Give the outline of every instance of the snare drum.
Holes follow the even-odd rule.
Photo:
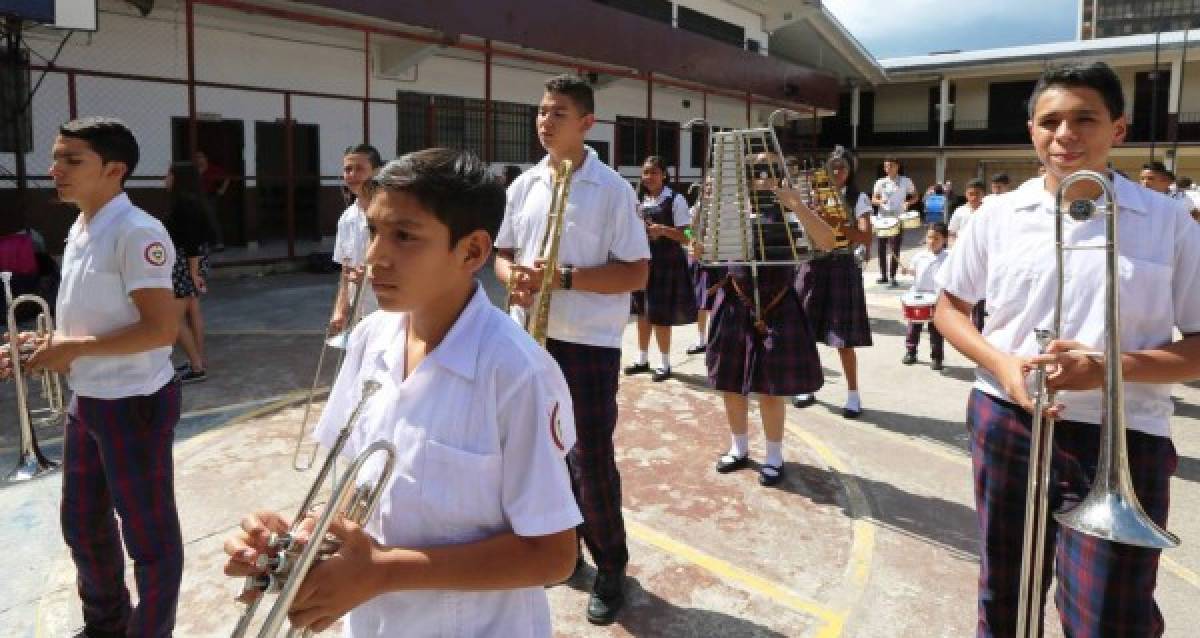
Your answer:
[[[917,229],[921,227],[921,221],[919,213],[914,211],[901,214],[899,218],[901,227],[904,229]]]
[[[899,235],[901,229],[900,224],[900,220],[894,217],[876,217],[873,221],[873,229],[876,236],[882,238],[889,238]]]
[[[910,291],[901,298],[902,311],[906,321],[922,323],[932,321],[938,295],[931,292],[924,292]]]

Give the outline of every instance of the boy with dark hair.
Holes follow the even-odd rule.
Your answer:
[[[566,578],[577,556],[574,528],[581,520],[563,460],[574,441],[570,392],[553,359],[490,302],[476,275],[487,262],[504,210],[504,192],[484,163],[471,153],[431,148],[385,164],[368,189],[371,242],[367,255],[368,277],[383,310],[363,320],[351,335],[347,356],[314,436],[330,446],[358,402],[364,380],[380,382],[342,452],[350,460],[378,439],[392,442],[399,452],[391,482],[385,486],[380,509],[365,527],[346,521],[335,522],[331,533],[341,541],[338,551],[312,568],[301,587],[289,615],[293,626],[322,631],[346,614],[345,637],[438,636],[551,637],[550,609],[543,586]],[[288,522],[276,513],[262,512],[246,517],[240,532],[227,539],[225,573],[236,577],[262,572],[254,565],[272,532],[288,531]]]
[[[578,441],[568,456],[576,497],[585,517],[580,532],[598,568],[586,617],[596,624],[612,623],[624,602],[624,570],[629,558],[621,507],[620,477],[615,460],[613,437],[617,421],[616,393],[620,371],[620,345],[630,306],[630,292],[646,287],[650,252],[645,226],[637,214],[637,200],[631,185],[599,159],[595,152],[584,145],[585,135],[595,122],[592,88],[580,78],[564,75],[547,80],[538,110],[536,130],[548,156],[514,181],[508,188],[508,206],[497,241],[496,276],[511,283],[514,305],[529,307],[545,276],[550,277],[555,288],[550,306],[546,346],[566,377],[574,404]],[[555,174],[565,159],[573,164],[560,248],[560,271],[546,272],[539,253],[548,218]]]
[[[1139,181],[1142,186],[1163,194],[1170,194],[1171,190],[1171,185],[1175,181],[1174,174],[1160,161],[1155,160],[1143,164],[1139,177]]]
[[[56,304],[57,332],[39,343],[28,364],[31,374],[46,369],[65,374],[74,395],[70,402],[64,444],[61,529],[78,571],[77,585],[83,608],[85,637],[172,635],[183,564],[183,548],[173,488],[172,441],[180,410],[180,388],[169,358],[181,318],[171,282],[176,252],[162,223],[132,204],[122,187],[139,161],[136,138],[120,120],[91,116],[63,124],[53,146],[50,171],[60,200],[76,205],[81,212],[68,234],[62,261],[62,281]],[[139,603],[133,608],[124,581],[122,541],[133,562]],[[113,513],[120,515],[122,535]]]
[[[1005,172],[998,172],[993,174],[990,180],[991,194],[994,195],[998,195],[1003,194],[1009,191],[1011,187],[1011,181],[1009,175]]]
[[[871,203],[879,208],[879,219],[888,223],[895,219],[898,225],[899,218],[918,198],[914,185],[910,178],[901,174],[902,168],[898,158],[889,156],[883,162],[884,176],[878,179],[873,186]],[[900,265],[899,257],[904,234],[902,229],[892,237],[878,237],[880,276],[876,283],[890,283],[893,287],[897,285],[896,274]],[[888,259],[890,254],[891,260],[890,267]],[[875,226],[881,226],[878,221]]]
[[[967,414],[981,537],[978,636],[1010,636],[1015,632],[1033,404],[1027,389],[1028,376],[1039,364],[1048,366],[1047,388],[1058,395],[1048,414],[1056,420],[1049,510],[1068,509],[1086,494],[1095,476],[1099,446],[1105,364],[1087,353],[1104,348],[1107,269],[1103,251],[1074,252],[1064,265],[1064,331],[1042,356],[1033,332],[1052,325],[1058,289],[1055,254],[1055,195],[1063,179],[1080,169],[1100,172],[1113,181],[1119,207],[1121,279],[1121,335],[1129,469],[1136,494],[1147,515],[1162,527],[1168,516],[1169,483],[1178,459],[1170,438],[1171,384],[1200,377],[1200,290],[1193,284],[1200,276],[1200,231],[1184,204],[1142,188],[1106,168],[1112,147],[1123,142],[1127,131],[1121,84],[1113,71],[1103,62],[1049,70],[1041,77],[1030,100],[1029,130],[1035,151],[1048,173],[986,203],[986,210],[959,239],[940,277],[943,290],[934,321],[947,340],[979,366]],[[1104,541],[1061,526],[1049,519],[1047,565],[1056,557],[1056,603],[1066,636],[1161,636],[1165,625],[1153,597],[1160,551]],[[1064,243],[1103,246],[1105,220],[1099,216],[1089,220],[1063,219]],[[982,336],[967,319],[973,303],[986,296],[991,314]],[[1084,180],[1065,193],[1068,201],[1100,197],[1099,186]],[[1035,624],[1041,621],[1042,607],[1034,604]],[[1184,338],[1172,341],[1176,328]]]
[[[383,164],[379,151],[366,143],[346,148],[343,155],[343,177],[345,188],[353,198],[338,220],[333,257],[333,261],[341,266],[338,289],[328,328],[330,336],[354,327],[349,324],[355,309],[351,308],[357,287],[364,285],[366,251],[369,243],[369,235],[363,195],[363,187]],[[378,308],[378,302],[368,287],[362,291],[359,312],[359,316],[366,316]]]

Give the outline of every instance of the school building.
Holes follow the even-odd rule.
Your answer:
[[[789,148],[815,150],[820,119],[834,115],[842,89],[865,72],[883,80],[881,69],[820,4],[750,0],[544,0],[393,2],[386,0],[157,0],[98,0],[98,30],[72,33],[28,25],[23,35],[32,55],[21,61],[26,85],[36,86],[25,132],[27,191],[18,194],[14,133],[0,126],[0,232],[12,232],[27,223],[45,235],[51,253],[58,253],[74,214],[69,207],[54,203],[48,153],[58,125],[78,115],[101,114],[120,117],[132,127],[141,144],[142,160],[128,188],[135,201],[156,215],[166,212],[162,178],[170,162],[200,149],[232,178],[218,211],[226,244],[238,247],[219,257],[246,261],[300,257],[327,248],[345,201],[339,184],[342,149],[366,141],[378,147],[386,158],[434,145],[473,149],[500,171],[507,165],[529,166],[541,158],[534,116],[545,78],[564,72],[582,74],[596,89],[598,123],[588,138],[602,159],[635,181],[647,154],[664,155],[675,178],[685,184],[700,178],[707,146],[705,128],[682,126],[696,117],[722,128],[760,126],[776,108],[800,113],[780,134]]]
[[[1105,61],[1122,79],[1130,128],[1125,144],[1112,152],[1112,166],[1135,177],[1142,164],[1154,158],[1164,162],[1180,176],[1200,177],[1200,69],[1199,32],[1189,43],[1186,30],[1160,34],[1147,34],[879,60],[888,80],[871,86],[856,87],[843,94],[837,114],[822,121],[822,142],[825,147],[849,138],[859,150],[865,168],[872,172],[885,155],[896,155],[920,191],[936,180],[951,179],[959,193],[965,180],[1005,170],[1016,184],[1036,174],[1038,163],[1029,143],[1027,101],[1037,77],[1046,67],[1071,62]]]

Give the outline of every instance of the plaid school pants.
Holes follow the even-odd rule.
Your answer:
[[[1015,635],[1030,441],[1031,416],[1024,410],[975,389],[968,403],[968,424],[981,541],[977,637],[1006,637]],[[1058,583],[1055,599],[1065,635],[1071,638],[1156,637],[1164,633],[1164,620],[1153,597],[1160,551],[1107,542],[1060,526],[1050,517],[1043,582],[1048,589],[1052,568]],[[1099,426],[1069,421],[1056,422],[1048,511],[1072,508],[1086,495],[1094,478],[1101,440]],[[1136,496],[1151,519],[1165,528],[1169,503],[1169,481],[1178,461],[1171,439],[1129,430],[1127,436],[1130,470]]]
[[[172,635],[183,565],[183,547],[174,494],[172,444],[180,412],[180,384],[173,380],[153,394],[109,400],[75,396],[71,399],[65,436],[61,514],[62,531],[77,570],[77,586],[88,631],[96,634],[158,638]],[[138,591],[138,606],[132,607],[124,579],[122,541],[134,564],[134,575]],[[120,515],[120,532],[113,512]]]
[[[574,406],[577,441],[567,456],[575,497],[584,519],[579,531],[598,569],[621,573],[628,562],[626,535],[621,508],[621,479],[615,460],[613,438],[617,421],[617,406],[616,397],[620,367],[620,350],[547,339],[546,348],[559,365],[567,382]]]

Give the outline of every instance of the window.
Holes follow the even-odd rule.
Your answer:
[[[711,153],[711,139],[708,139],[708,129],[704,127],[695,127],[691,129],[691,151],[690,166],[693,168],[705,168],[708,164],[709,157]],[[731,128],[713,127],[712,132],[722,132],[732,130]]]
[[[648,150],[646,143],[646,120],[642,118],[617,117],[616,125],[619,148],[618,166],[640,166],[648,155],[660,155],[668,165],[674,166],[677,162],[679,134],[678,122],[654,121],[654,130],[651,135],[653,148]]]
[[[484,157],[486,102],[479,99],[401,91],[398,94],[398,116],[397,151],[398,155],[434,146],[441,146],[470,150]],[[540,158],[541,150],[536,137],[536,107],[522,104],[492,101],[492,162],[531,163]]]
[[[672,21],[672,10],[671,3],[667,0],[594,0],[597,2],[618,9],[670,25]]]
[[[743,28],[739,26],[707,15],[697,11],[680,6],[678,10],[678,27],[708,37],[730,44],[739,48],[745,48],[745,33]]]

